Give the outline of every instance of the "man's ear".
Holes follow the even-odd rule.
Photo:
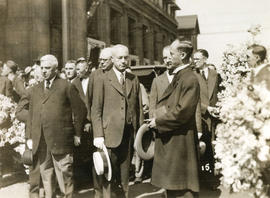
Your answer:
[[[180,52],[180,56],[182,60],[186,58],[185,57],[187,56],[187,53],[185,52]]]
[[[259,55],[258,54],[254,54],[254,55],[256,59],[256,63],[260,63],[261,61],[261,59]]]

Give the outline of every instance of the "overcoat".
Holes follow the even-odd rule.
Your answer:
[[[44,81],[33,87],[29,99],[29,114],[27,122],[26,134],[33,140],[33,154],[35,154],[38,148],[42,132],[49,151],[55,154],[63,154],[72,153],[73,147],[74,146],[73,139],[74,135],[80,136],[83,129],[83,122],[86,116],[86,113],[83,102],[80,97],[77,90],[74,85],[62,79],[56,77],[53,82],[49,90],[45,92],[44,85]]]
[[[119,82],[113,68],[99,78],[99,82],[95,84],[94,89],[93,98],[93,102],[91,110],[91,117],[93,126],[94,138],[99,137],[104,137],[105,141],[105,145],[109,148],[115,148],[119,146],[122,140],[125,124],[125,115],[127,106],[125,100],[126,100],[129,107],[130,113],[132,116],[132,124],[135,132],[143,122],[143,117],[142,102],[139,81],[137,77],[133,73],[126,72],[126,94],[124,94],[122,87]]]
[[[197,192],[199,191],[198,170],[198,159],[196,146],[197,136],[195,129],[196,128],[195,121],[195,113],[199,98],[200,93],[198,81],[191,69],[188,67],[179,71],[175,76],[173,80],[165,91],[163,95],[157,103],[157,108],[165,108],[164,113],[156,118],[156,122],[158,133],[155,142],[155,150],[152,173],[152,184],[169,190],[181,190],[188,189]]]

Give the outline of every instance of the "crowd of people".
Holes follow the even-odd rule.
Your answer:
[[[58,59],[53,55],[44,55],[31,67],[27,67],[22,71],[18,72],[18,65],[13,61],[6,61],[1,68],[0,87],[0,94],[10,97],[18,103],[16,115],[19,120],[26,123],[26,146],[32,150],[33,160],[29,175],[30,197],[40,197],[40,188],[44,189],[46,198],[56,197],[56,187],[60,196],[72,198],[75,187],[81,185],[80,181],[86,178],[86,182],[93,182],[96,197],[128,197],[132,157],[139,157],[134,149],[134,139],[140,126],[145,123],[155,134],[155,149],[151,172],[151,183],[156,186],[165,189],[167,197],[199,197],[201,165],[208,163],[211,174],[210,178],[217,180],[214,170],[214,148],[212,144],[215,138],[215,128],[219,121],[216,106],[218,99],[217,95],[220,90],[220,78],[213,65],[206,63],[209,55],[205,49],[194,50],[191,42],[178,39],[163,48],[163,60],[167,70],[162,74],[154,79],[149,95],[149,102],[144,90],[137,76],[132,73],[129,64],[129,51],[126,46],[119,44],[112,47],[102,49],[99,58],[99,64],[96,69],[83,58],[67,61],[62,70],[59,70]],[[95,151],[103,151],[105,147],[108,153],[112,170],[111,178],[104,175],[98,175],[95,170],[92,155]],[[251,46],[248,61],[251,67],[258,67],[256,75],[266,75],[260,71],[269,70],[269,65],[260,66],[266,57],[266,50],[262,45]],[[209,182],[210,187],[215,189],[219,182]],[[145,112],[149,103],[149,117]]]

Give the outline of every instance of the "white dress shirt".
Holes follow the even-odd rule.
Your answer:
[[[125,70],[122,74],[120,71],[118,71],[114,66],[113,69],[115,73],[120,84],[121,84],[120,78],[121,80],[121,73],[123,76],[125,80]]]
[[[168,71],[166,72],[169,83],[171,83],[174,77],[173,73],[171,76]]]
[[[87,78],[82,79],[81,84],[82,82],[82,88],[85,96],[87,92],[87,89],[89,81],[89,77]]]
[[[202,76],[204,71],[204,75],[206,79],[208,79],[209,71],[210,70],[206,67],[204,68],[201,70],[200,71]],[[203,71],[203,72],[202,73],[202,71]]]
[[[51,88],[53,82],[56,77],[56,75],[51,79],[49,81],[49,88]],[[46,90],[46,82],[49,80],[44,80],[44,87]]]

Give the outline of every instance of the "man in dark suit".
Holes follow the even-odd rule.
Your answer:
[[[157,129],[157,132],[155,142],[155,149],[152,173],[152,184],[159,187],[166,189],[168,197],[193,197],[197,196],[199,190],[198,169],[198,159],[196,146],[197,138],[195,119],[195,114],[199,98],[200,91],[198,81],[191,68],[189,62],[193,48],[189,41],[181,41],[177,39],[171,44],[170,49],[172,60],[172,66],[174,69],[172,73],[174,76],[172,81],[163,94],[157,103],[156,115],[155,118],[150,119],[149,127]]]
[[[76,61],[74,60],[68,60],[66,63],[64,68],[67,81],[69,81],[71,83],[73,82],[77,75],[76,70]]]
[[[89,92],[89,97],[91,97],[92,99],[93,94],[93,88],[95,85],[95,83],[99,83],[99,82],[102,78],[103,75],[111,69],[113,64],[112,61],[112,48],[108,47],[103,49],[102,49],[99,56],[99,64],[97,69],[91,73],[90,78],[90,87],[91,92]],[[93,183],[96,197],[98,197],[102,195],[100,192],[102,192],[102,180],[103,180],[102,176],[97,175],[95,169],[93,165],[92,169]],[[92,100],[88,104],[91,109],[92,104]]]
[[[139,126],[143,121],[143,115],[141,98],[140,87],[138,79],[136,76],[126,71],[129,61],[129,52],[127,47],[123,45],[115,45],[113,48],[113,55],[112,59],[113,63],[113,68],[104,74],[103,76],[94,86],[93,102],[91,110],[91,115],[94,133],[94,146],[101,149],[104,145],[108,148],[112,166],[112,179],[109,183],[104,177],[102,182],[103,188],[103,193],[96,188],[96,192],[95,197],[111,197],[111,186],[113,193],[122,192],[115,197],[128,197],[128,187],[131,152],[134,136]],[[119,184],[121,187],[119,190]]]
[[[209,69],[207,64],[207,60],[209,56],[207,51],[204,49],[199,49],[194,53],[193,58],[196,72],[194,72],[199,82],[200,88],[201,112],[203,133],[201,138],[206,144],[206,150],[204,156],[205,159],[202,159],[205,163],[210,165],[210,169],[212,177],[207,179],[212,183],[214,179],[213,175],[214,171],[214,148],[212,144],[215,138],[215,130],[217,122],[215,111],[215,106],[218,100],[217,96],[219,89],[219,76],[215,70]],[[215,187],[214,183],[209,185],[211,186]]]
[[[76,66],[77,76],[72,82],[78,90],[80,96],[85,105],[87,112],[87,117],[84,121],[84,129],[81,135],[81,144],[79,147],[75,147],[74,154],[74,181],[76,189],[78,189],[78,187],[91,182],[91,176],[92,157],[91,153],[93,152],[93,136],[91,128],[90,106],[92,102],[92,87],[90,83],[91,81],[90,70],[90,66],[84,58],[79,58],[76,62]]]
[[[53,197],[55,196],[55,178],[54,174],[56,173],[57,180],[61,191],[64,197],[72,197],[73,191],[72,170],[73,158],[73,154],[72,154],[74,143],[77,147],[80,143],[80,138],[83,127],[83,120],[85,119],[86,113],[84,110],[84,105],[77,92],[75,86],[62,79],[57,77],[57,72],[58,62],[55,56],[51,55],[46,55],[40,58],[42,74],[45,80],[33,87],[29,99],[29,116],[27,122],[26,137],[28,138],[27,143],[32,142],[33,146],[33,166],[39,166],[42,180],[44,187],[46,198]]]

